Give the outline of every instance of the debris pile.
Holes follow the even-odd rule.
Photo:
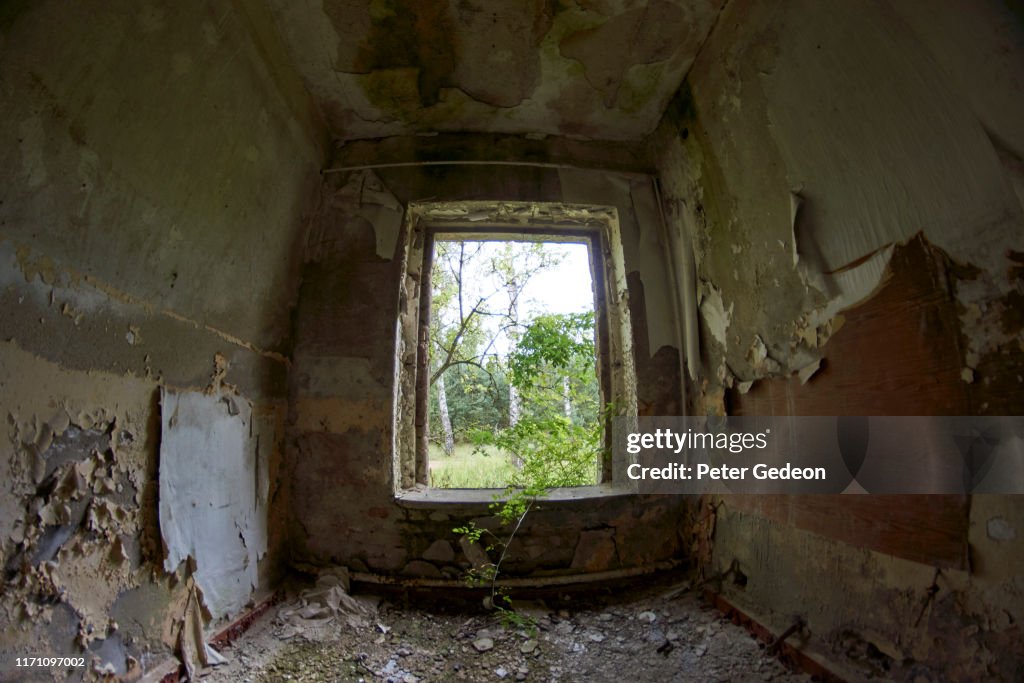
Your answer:
[[[429,611],[383,603],[371,608],[369,598],[350,596],[341,577],[322,574],[315,587],[302,593],[298,600],[280,608],[276,618],[262,620],[234,644],[230,664],[213,671],[204,681],[263,683],[273,681],[356,681],[388,683],[426,683],[432,681],[608,681],[777,681],[784,683],[810,680],[807,675],[790,672],[745,630],[724,619],[719,612],[703,604],[693,590],[650,589],[628,602],[614,598],[518,603],[517,618],[504,618],[493,612]]]
[[[322,642],[337,636],[337,632],[342,624],[351,629],[363,629],[369,627],[373,609],[367,602],[356,599],[349,594],[350,588],[349,575],[345,568],[323,571],[318,577],[315,586],[302,592],[297,601],[278,611],[277,620],[280,626],[276,633],[279,638],[286,640],[299,636],[311,641]]]

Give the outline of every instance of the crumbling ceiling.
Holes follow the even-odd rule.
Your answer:
[[[268,0],[293,62],[318,103],[335,138],[345,140],[442,131],[460,131],[562,135],[605,140],[636,140],[653,130],[668,101],[685,76],[721,8],[718,0],[302,0]]]

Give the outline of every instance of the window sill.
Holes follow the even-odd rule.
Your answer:
[[[434,509],[448,507],[486,505],[506,500],[503,489],[450,489],[421,487],[403,490],[396,494],[396,503],[402,507],[417,509]],[[591,486],[559,488],[551,491],[539,501],[545,503],[569,503],[583,500],[596,501],[635,494],[632,488],[607,484]]]

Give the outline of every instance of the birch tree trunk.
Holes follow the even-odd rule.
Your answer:
[[[518,302],[519,290],[514,276],[506,285],[510,299],[509,316],[510,327],[508,332],[509,342],[509,355],[514,354],[518,345],[519,337],[519,311]],[[509,386],[509,424],[512,428],[518,423],[521,413],[521,402],[518,390],[510,381]]]
[[[443,447],[446,455],[451,456],[454,450],[454,438],[447,401],[444,377],[443,374],[437,378],[438,394],[438,403],[443,433]]]
[[[571,419],[572,413],[570,383],[570,379],[568,375],[563,376],[563,408],[564,414],[567,419]]]

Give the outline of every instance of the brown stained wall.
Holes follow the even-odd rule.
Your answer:
[[[1024,112],[1020,89],[1000,85],[1020,76],[1023,28],[1000,2],[963,6],[880,2],[856,7],[837,3],[737,1],[728,5],[654,138],[670,230],[694,248],[701,361],[693,391],[695,412],[809,415],[931,415],[1022,414],[1022,351],[1020,253],[1024,219],[1019,193],[1019,130],[1006,122],[1006,112]],[[938,496],[856,497],[735,496],[703,501],[686,532],[714,589],[777,633],[800,615],[808,624],[801,646],[852,680],[868,678],[979,680],[1019,678],[1024,654],[1020,649],[1024,506],[1018,496],[977,495],[967,498]]]
[[[486,504],[396,502],[394,491],[393,431],[396,366],[395,350],[399,301],[412,287],[402,288],[398,227],[405,203],[420,198],[434,201],[480,199],[615,204],[621,217],[635,335],[638,372],[645,379],[660,371],[662,380],[637,386],[645,405],[677,410],[681,403],[671,315],[662,298],[643,297],[644,289],[665,291],[666,265],[657,247],[653,194],[642,176],[518,166],[416,166],[326,175],[323,210],[312,229],[297,311],[289,441],[289,465],[292,482],[292,547],[295,560],[317,564],[341,563],[358,570],[383,574],[458,579],[469,564],[452,529],[470,519],[493,528]],[[652,567],[681,557],[677,530],[681,499],[616,495],[593,500],[543,503],[528,516],[502,569],[510,575],[568,574]],[[393,253],[380,251],[385,232],[388,236]],[[403,353],[401,362],[414,363],[416,356]]]
[[[159,387],[200,390],[210,384],[218,352],[229,365],[224,381],[253,403],[253,433],[270,466],[269,550],[260,563],[261,589],[271,584],[282,568],[284,494],[279,484],[286,406],[289,313],[305,227],[302,216],[314,201],[322,135],[296,77],[280,67],[280,47],[266,39],[267,20],[259,4],[193,0],[178,3],[62,2],[15,3],[2,10],[0,134],[0,338],[0,413],[6,418],[0,452],[0,559],[5,571],[0,608],[0,678],[14,677],[15,656],[73,655],[87,648],[121,673],[158,663],[176,644],[176,628],[184,610],[184,565],[173,577],[162,569],[164,555],[157,510],[160,432]]]

